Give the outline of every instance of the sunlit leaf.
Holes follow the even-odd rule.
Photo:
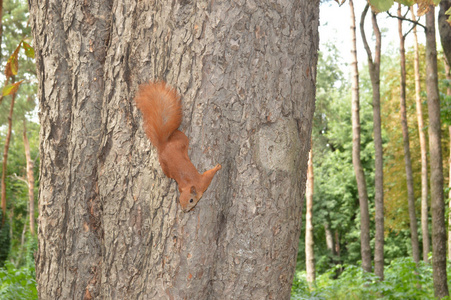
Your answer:
[[[415,4],[416,3],[418,2],[414,0],[397,0],[397,2],[402,4],[406,6],[411,6]]]
[[[19,44],[13,53],[8,60],[5,69],[5,75],[8,77],[10,77],[17,74],[18,70],[18,54],[22,43],[19,43]]]
[[[431,5],[437,6],[440,2],[440,0],[416,0],[416,2],[418,5],[417,15],[420,16],[424,15],[425,14],[429,11]]]
[[[16,93],[20,85],[23,81],[22,79],[21,81],[11,84],[7,85],[4,87],[2,92],[3,96],[5,96]]]
[[[450,17],[448,18],[447,21],[451,26],[451,7],[444,13]]]
[[[371,0],[369,1],[373,9],[374,9],[379,12],[381,12],[386,11],[390,9],[394,2],[394,0]]]
[[[24,41],[22,42],[23,48],[25,51],[26,56],[30,58],[34,58],[35,57],[35,53],[34,48],[30,46],[27,42]]]

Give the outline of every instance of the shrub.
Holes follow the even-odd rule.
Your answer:
[[[332,268],[317,277],[316,281],[310,288],[307,283],[304,271],[296,272],[292,288],[292,299],[363,299],[434,299],[434,294],[432,278],[432,265],[421,262],[417,267],[410,256],[393,260],[384,270],[384,281],[380,281],[378,277],[371,273],[364,272],[360,266],[348,265],[341,266],[339,265]],[[335,280],[337,272],[343,268],[343,272]],[[451,272],[451,266],[448,271]]]
[[[0,299],[5,300],[27,299],[26,300],[38,299],[35,279],[34,274],[34,264],[31,268],[29,267],[24,267],[17,269],[10,263],[7,261],[4,268],[0,268]]]

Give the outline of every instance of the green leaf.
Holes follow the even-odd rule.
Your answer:
[[[6,85],[3,89],[3,93],[2,91],[3,96],[6,96],[12,94],[13,89],[15,88],[14,84],[8,84],[10,85]]]
[[[34,48],[30,46],[27,42],[23,41],[22,43],[23,48],[25,51],[26,56],[30,58],[34,58],[35,57],[35,53]]]
[[[16,93],[20,85],[23,81],[22,79],[21,81],[12,84],[6,85],[3,89],[3,93],[2,91],[3,96],[5,96]]]
[[[397,2],[402,4],[406,6],[411,6],[415,4],[417,2],[414,0],[397,0]]]
[[[21,45],[21,43],[19,43],[19,44],[13,53],[8,60],[5,69],[5,74],[7,77],[11,77],[12,76],[17,75],[18,69],[18,53],[20,49]]]
[[[386,11],[390,9],[394,2],[394,0],[371,0],[369,1],[371,5],[371,6],[377,10],[379,12],[381,12]]]

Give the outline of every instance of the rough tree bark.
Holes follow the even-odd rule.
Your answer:
[[[34,214],[35,216],[34,199],[34,175],[33,171],[34,167],[34,163],[31,157],[30,151],[30,147],[27,135],[26,119],[24,117],[23,124],[23,140],[26,160],[27,180],[28,191],[29,203],[29,220],[30,232],[34,237],[35,233],[35,219]]]
[[[408,206],[410,222],[411,239],[411,243],[413,259],[417,265],[420,259],[417,223],[415,208],[415,201],[413,175],[410,151],[409,132],[407,120],[406,103],[406,68],[405,45],[405,38],[402,27],[402,20],[401,5],[399,2],[397,11],[398,17],[398,30],[400,42],[400,64],[401,68],[400,89],[400,105],[401,123],[403,139],[404,157],[406,174],[407,192]]]
[[[365,271],[370,272],[372,268],[371,259],[370,236],[370,227],[368,203],[368,196],[365,176],[361,161],[360,154],[361,150],[360,125],[359,73],[357,59],[356,32],[355,14],[353,0],[349,0],[351,20],[351,48],[352,96],[352,117],[353,141],[352,160],[358,189],[360,212],[360,231],[361,247],[362,267]]]
[[[277,3],[213,1],[122,1],[66,2],[50,0],[45,3],[30,0],[30,9],[36,50],[41,117],[41,178],[39,204],[39,246],[36,264],[38,292],[42,299],[288,299],[296,261],[313,112],[318,42],[319,0],[283,1]],[[190,139],[190,158],[201,172],[219,162],[223,166],[193,212],[183,214],[177,202],[176,182],[165,177],[157,161],[156,152],[144,135],[141,116],[133,101],[138,84],[150,79],[163,79],[176,88],[182,96],[184,119],[181,127]]]
[[[413,27],[414,43],[414,62],[415,84],[415,96],[417,119],[420,144],[421,158],[421,222],[423,241],[422,243],[423,247],[423,261],[428,262],[428,255],[430,251],[429,229],[428,224],[429,215],[428,212],[428,174],[427,151],[427,144],[423,114],[421,94],[420,71],[419,57],[418,40],[416,26]],[[412,20],[416,21],[413,5],[410,8]]]
[[[383,153],[382,144],[381,121],[380,94],[380,68],[381,46],[381,34],[377,22],[375,13],[371,11],[373,32],[375,36],[375,52],[373,61],[371,50],[367,42],[364,30],[364,20],[369,8],[369,4],[367,4],[361,16],[360,29],[365,48],[368,58],[368,66],[372,85],[373,127],[375,154],[375,225],[376,229],[375,238],[374,265],[375,273],[382,281],[384,272],[384,217],[383,172]]]
[[[433,277],[435,296],[441,298],[449,295],[447,282],[446,263],[446,235],[444,193],[443,189],[444,185],[441,145],[440,104],[438,85],[437,52],[436,48],[434,6],[431,5],[426,15],[426,87],[429,118],[429,126],[428,130],[429,136],[430,162],[431,169],[430,176],[431,198],[432,230],[432,242],[433,256],[432,260],[433,266]]]
[[[306,277],[308,283],[313,283],[315,280],[315,265],[314,250],[313,227],[313,202],[314,184],[313,157],[311,148],[309,155],[307,174],[306,199],[306,206],[305,243],[306,270],[307,275]]]

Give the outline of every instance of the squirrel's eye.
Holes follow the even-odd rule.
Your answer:
[[[192,198],[188,201],[191,203],[193,203],[194,200]]]

